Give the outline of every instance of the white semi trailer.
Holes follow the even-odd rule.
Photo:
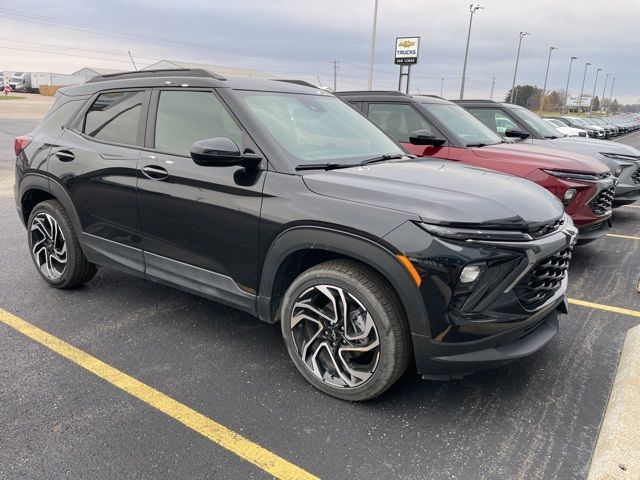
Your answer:
[[[85,80],[83,76],[44,72],[17,72],[9,79],[9,84],[14,91],[21,92],[39,93],[40,87],[47,85],[60,87],[83,84]]]

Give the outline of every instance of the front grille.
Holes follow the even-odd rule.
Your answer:
[[[572,247],[567,247],[554,255],[538,262],[521,280],[514,288],[514,293],[518,298],[523,307],[529,310],[533,310],[541,306],[554,295],[557,290],[559,289],[566,274],[572,254]]]
[[[532,237],[537,238],[545,236],[554,232],[560,228],[565,222],[564,217],[561,218],[551,223],[542,226],[534,230],[529,232]]]
[[[612,207],[612,203],[615,195],[615,185],[614,185],[599,192],[589,203],[589,205],[594,214],[600,216],[604,215],[610,211]]]
[[[631,176],[632,181],[637,184],[640,184],[640,166]]]

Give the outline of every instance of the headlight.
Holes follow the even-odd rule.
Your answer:
[[[483,240],[496,241],[529,241],[533,239],[529,234],[520,231],[508,230],[473,229],[452,227],[420,223],[419,225],[428,232],[436,236],[451,239],[463,241]]]
[[[621,160],[632,161],[636,161],[640,160],[640,156],[638,156],[630,154],[625,154],[610,152],[600,152],[603,156],[614,159]]]
[[[589,174],[578,172],[569,172],[553,170],[543,169],[543,171],[553,176],[565,179],[572,180],[595,181],[602,177],[601,175]]]
[[[618,166],[615,171],[614,174],[616,177],[619,177],[622,172],[624,168],[623,166]]]
[[[570,188],[572,189],[567,189],[563,197],[563,201],[564,205],[568,205],[575,196],[577,192],[576,189]]]
[[[460,274],[459,279],[461,283],[471,283],[475,281],[481,273],[481,269],[479,265],[466,265]]]

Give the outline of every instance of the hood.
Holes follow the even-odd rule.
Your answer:
[[[326,171],[304,175],[303,179],[310,190],[318,194],[405,212],[417,215],[426,223],[478,226],[528,230],[552,221],[563,215],[563,206],[551,193],[534,183],[520,178],[446,161],[431,159],[415,159],[413,160],[385,162],[366,166]]]
[[[586,138],[564,137],[550,141],[553,145],[561,148],[581,153],[591,155],[603,153],[608,153],[619,154],[627,156],[637,157],[636,160],[640,160],[640,150],[631,146],[616,142],[593,139]],[[633,157],[627,160],[633,161]]]
[[[528,143],[503,143],[484,147],[472,149],[478,157],[490,159],[502,159],[528,165],[538,168],[580,172],[591,174],[600,174],[609,172],[608,166],[596,159],[579,153],[568,152],[561,149]]]

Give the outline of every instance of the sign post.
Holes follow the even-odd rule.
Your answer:
[[[409,93],[411,65],[418,63],[418,56],[420,40],[419,35],[414,37],[397,37],[395,44],[395,61],[394,63],[400,66],[399,80],[398,87],[398,91],[402,91],[402,78],[406,77],[405,93]]]

